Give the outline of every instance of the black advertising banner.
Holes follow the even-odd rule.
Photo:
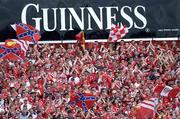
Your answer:
[[[117,24],[121,22],[127,26],[129,30],[129,32],[126,37],[127,38],[168,37],[179,37],[180,21],[180,0],[0,0],[0,41],[3,41],[7,38],[12,38],[15,36],[15,32],[13,30],[9,25],[18,22],[22,22],[34,26],[39,29],[42,35],[42,40],[55,40],[70,39],[74,39],[75,34],[82,30],[85,31],[86,39],[103,39],[108,38],[110,28],[112,23]]]

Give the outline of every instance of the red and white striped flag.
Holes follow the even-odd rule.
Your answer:
[[[151,98],[147,100],[142,101],[144,102],[139,103],[136,109],[136,119],[145,119],[154,118],[155,114],[155,109],[158,103],[158,98]]]
[[[172,98],[175,98],[176,96],[179,92],[180,91],[179,88],[173,88],[169,86],[165,85],[159,85],[155,86],[154,92],[160,95],[160,96]]]
[[[18,43],[16,44],[19,44],[22,50],[26,53],[28,49],[29,45],[29,41],[20,40],[12,39],[13,40],[16,42]]]
[[[5,45],[7,46],[11,46],[14,42],[15,43],[18,45],[19,45],[20,49],[25,53],[27,52],[29,46],[29,42],[27,41],[14,39],[9,39],[5,41]]]
[[[112,24],[112,27],[110,31],[108,40],[112,42],[116,42],[123,37],[128,33],[128,30],[126,26],[121,24],[121,26]]]

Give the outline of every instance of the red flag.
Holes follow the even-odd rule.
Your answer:
[[[136,119],[145,119],[154,118],[155,114],[155,107],[156,107],[158,103],[158,99],[156,98],[150,98],[149,100],[144,100],[142,103],[138,104],[137,108],[136,106]]]
[[[5,45],[0,45],[0,59],[16,60],[23,60],[24,58],[23,53],[22,53],[20,48],[18,48],[15,44],[13,47],[9,47]]]
[[[34,43],[34,44],[38,42],[41,37],[41,36],[38,30],[37,30],[33,27],[30,25],[21,23],[17,23],[13,25],[11,25],[14,29],[16,32],[17,38],[20,39]]]
[[[171,98],[175,98],[178,93],[180,92],[179,88],[173,88],[169,86],[165,85],[157,85],[154,90],[154,92],[155,92],[161,96]]]
[[[95,96],[92,95],[94,94],[83,93],[80,93],[72,95],[70,97],[70,105],[76,105],[80,107],[86,112],[87,112],[89,108],[91,108],[95,101],[97,100]]]
[[[80,45],[81,43],[81,47],[83,48],[84,51],[85,47],[85,39],[84,32],[82,31],[78,33],[75,37],[75,38]]]
[[[115,25],[113,24],[109,34],[109,36],[108,40],[112,42],[116,42],[123,37],[128,33],[128,30],[126,26],[121,24],[121,27],[118,26],[120,25]]]

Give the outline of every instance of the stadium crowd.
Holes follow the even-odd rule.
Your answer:
[[[148,42],[142,41],[137,42],[133,41],[129,42],[120,41],[119,43],[101,43],[95,42],[86,44],[86,49],[82,50],[78,44],[39,44],[29,48],[24,62],[3,60],[0,61],[0,118],[5,119],[62,119],[66,118],[71,119],[80,119],[84,118],[91,119],[131,119],[135,118],[135,112],[137,104],[147,99],[156,95],[153,91],[156,84],[165,84],[174,87],[180,87],[180,45],[179,41],[164,42],[158,42],[152,41]],[[156,113],[156,118],[163,119],[180,119],[180,95],[177,95],[177,97],[173,99],[159,97],[159,102]],[[86,114],[79,106],[71,106],[69,103],[71,95],[80,91],[83,93],[91,93],[98,98]]]

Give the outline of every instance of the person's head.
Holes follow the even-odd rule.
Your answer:
[[[25,99],[24,102],[25,106],[28,102],[27,99]]]
[[[33,115],[32,117],[31,113],[28,117],[29,119],[33,119]]]

